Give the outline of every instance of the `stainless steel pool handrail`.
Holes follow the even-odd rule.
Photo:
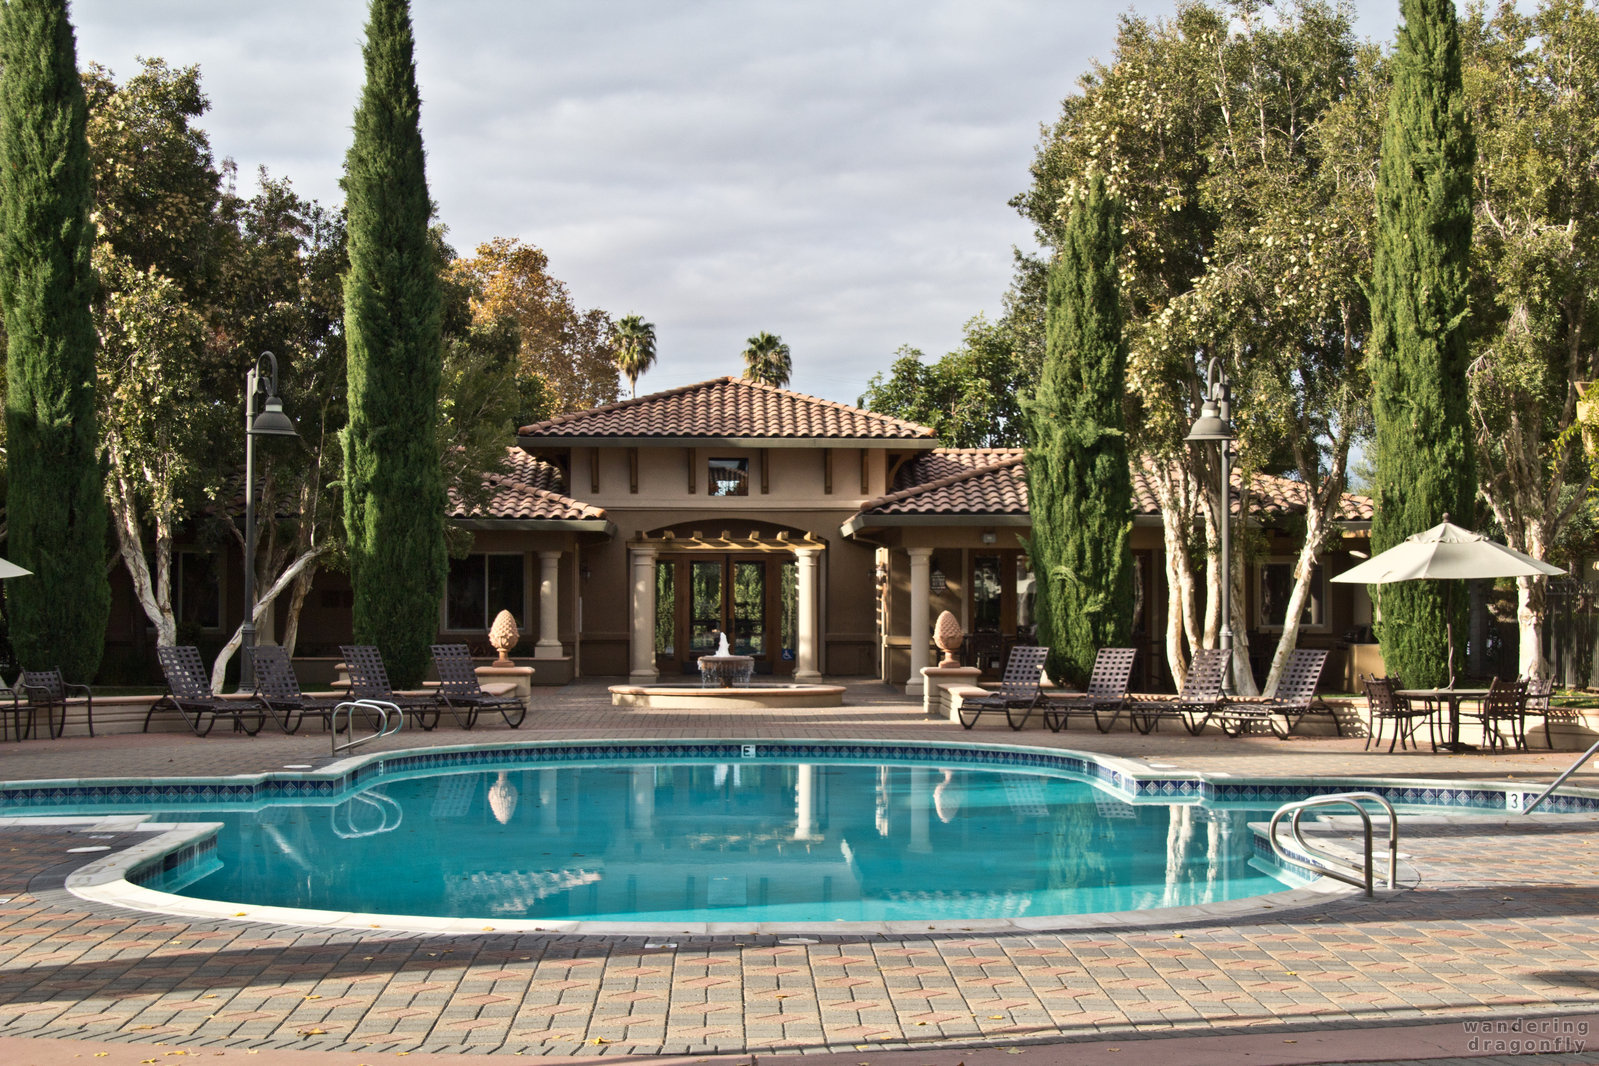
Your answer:
[[[1396,814],[1391,804],[1377,793],[1356,791],[1317,796],[1284,804],[1272,816],[1267,833],[1273,852],[1284,861],[1363,889],[1368,898],[1374,895],[1372,824],[1370,813],[1360,804],[1366,802],[1378,804],[1385,810],[1389,822],[1387,888],[1396,888],[1398,826]],[[1306,810],[1341,805],[1352,807],[1363,821],[1363,863],[1358,864],[1308,842],[1301,831],[1300,820]],[[1290,829],[1293,843],[1310,861],[1285,850],[1278,836],[1278,826],[1284,816],[1291,814]]]
[[[362,698],[339,703],[332,713],[329,724],[333,755],[352,750],[360,745],[399,732],[403,725],[403,713],[396,703],[370,698]],[[358,737],[354,735],[354,713],[358,709],[371,713],[375,712],[379,718],[378,728],[372,734]],[[349,736],[342,744],[339,740],[340,729],[338,723],[340,712],[345,712],[345,730]]]
[[[403,809],[397,801],[374,789],[368,792],[353,796],[330,810],[330,829],[342,839],[354,839],[374,836],[397,829],[403,821]],[[377,809],[380,821],[376,828],[360,829],[356,827],[354,815],[357,805]],[[340,825],[340,812],[344,815],[345,826]]]
[[[1547,798],[1599,750],[1599,742],[1596,742],[1565,771],[1528,805],[1524,806],[1521,812],[1524,815],[1532,813]]]

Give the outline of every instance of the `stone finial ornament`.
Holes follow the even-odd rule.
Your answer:
[[[488,800],[491,811],[497,822],[503,825],[509,823],[515,811],[518,798],[518,789],[509,781],[507,772],[501,771],[488,793]]]
[[[936,619],[934,627],[934,643],[944,654],[944,659],[938,664],[942,667],[956,667],[958,663],[955,653],[961,645],[964,634],[960,623],[950,611],[944,610]]]
[[[512,665],[508,652],[516,645],[520,638],[520,633],[513,615],[507,610],[502,610],[496,617],[489,631],[490,644],[498,650],[499,656],[493,665],[500,666]]]

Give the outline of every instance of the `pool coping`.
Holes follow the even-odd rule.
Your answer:
[[[1123,757],[1067,749],[964,743],[761,739],[740,741],[642,740],[609,742],[565,741],[454,745],[347,757],[310,770],[206,778],[68,779],[0,783],[0,812],[11,802],[22,810],[66,803],[249,805],[289,798],[334,800],[382,775],[406,775],[522,764],[678,759],[784,761],[819,759],[948,762],[972,768],[1029,768],[1076,773],[1131,802],[1280,802],[1343,790],[1372,791],[1397,803],[1438,808],[1428,818],[1463,816],[1479,824],[1486,816],[1515,814],[1540,791],[1511,781],[1447,784],[1425,778],[1301,777],[1240,779],[1221,772],[1186,771]],[[129,910],[211,921],[244,921],[303,927],[396,931],[454,935],[530,932],[603,936],[828,935],[992,934],[1088,931],[1236,921],[1267,911],[1292,911],[1360,890],[1325,877],[1283,891],[1222,902],[1143,910],[1009,918],[809,922],[632,922],[583,920],[449,918],[260,906],[180,897],[139,884],[204,850],[220,823],[156,822],[136,813],[40,815],[0,813],[0,825],[70,825],[87,832],[136,831],[150,837],[120,851],[90,860],[67,876],[65,888],[78,897]],[[1547,817],[1599,813],[1599,790],[1573,788],[1549,799]],[[1261,827],[1253,825],[1256,855],[1261,854]]]

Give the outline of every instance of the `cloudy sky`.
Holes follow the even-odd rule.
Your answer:
[[[1074,0],[412,0],[430,189],[460,252],[498,235],[540,245],[580,306],[643,315],[658,328],[658,367],[639,381],[641,394],[740,370],[744,339],[763,329],[780,334],[793,349],[795,389],[851,403],[904,343],[938,356],[958,344],[963,323],[978,312],[999,313],[1015,246],[1032,247],[1031,233],[1006,202],[1024,187],[1041,123],[1051,121],[1092,59],[1111,56],[1119,5]],[[361,79],[364,0],[72,0],[80,62],[97,61],[126,77],[142,55],[200,66],[212,108],[204,123],[217,155],[237,161],[246,194],[260,165],[326,204],[341,201],[338,183]],[[1361,36],[1391,41],[1399,0],[1360,0],[1355,6]],[[1137,12],[1156,18],[1173,10],[1171,2],[1143,2]]]

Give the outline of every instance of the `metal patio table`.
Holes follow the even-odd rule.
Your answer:
[[[1462,743],[1459,738],[1459,707],[1462,702],[1476,701],[1480,703],[1489,693],[1489,689],[1437,688],[1425,689],[1398,690],[1395,695],[1411,700],[1423,700],[1436,703],[1447,703],[1449,710],[1449,722],[1448,739],[1441,745],[1435,745],[1434,750],[1442,749],[1451,752],[1466,752],[1478,750],[1476,745]]]

